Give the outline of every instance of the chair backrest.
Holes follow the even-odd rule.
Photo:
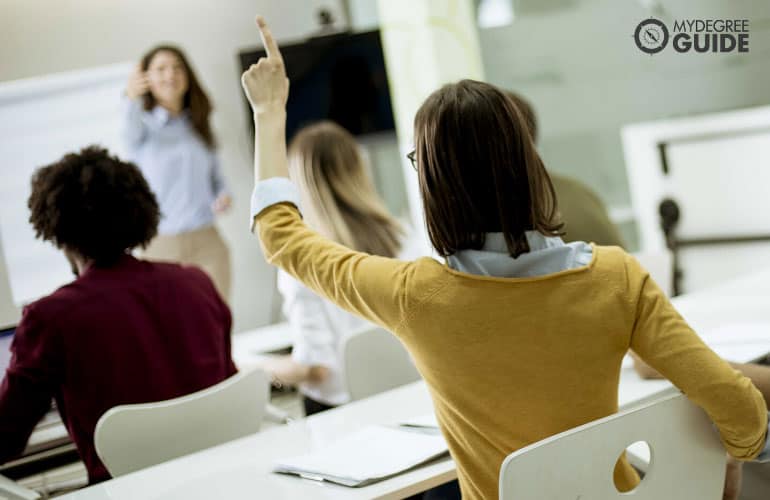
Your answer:
[[[673,292],[673,257],[671,253],[667,248],[662,250],[653,252],[639,252],[632,254],[638,261],[649,273],[652,278],[664,292],[667,296],[671,296]]]
[[[374,327],[369,329],[352,334],[345,339],[342,347],[346,382],[352,400],[357,400],[421,379],[409,354],[399,340],[392,334],[381,328]]]
[[[142,404],[120,405],[105,412],[97,423],[94,439],[97,453],[112,476],[119,476],[257,432],[265,413],[269,395],[269,381],[265,373],[258,369],[239,373],[212,387],[181,397],[164,401]]]
[[[622,451],[630,444],[640,441],[646,442],[650,448],[651,462],[642,481],[631,493],[633,499],[644,500],[676,499],[681,500],[721,500],[725,470],[725,451],[711,422],[703,411],[685,398],[682,394],[676,393],[654,402],[612,415],[550,437],[516,451],[507,457],[502,464],[500,476],[500,500],[604,500],[626,498],[629,494],[618,493],[613,480],[613,469]]]

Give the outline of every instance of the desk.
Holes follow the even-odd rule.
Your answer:
[[[72,500],[113,500],[177,498],[195,499],[260,497],[274,499],[392,499],[407,496],[453,479],[456,475],[453,461],[447,458],[391,479],[362,488],[353,489],[270,473],[274,460],[311,451],[372,423],[393,423],[429,412],[433,409],[423,381],[409,385],[283,426],[272,429],[162,464],[62,497]],[[742,296],[721,289],[709,294],[702,293],[675,299],[674,303],[686,319],[702,327],[713,328],[738,321],[770,322],[770,305],[763,289],[755,293],[749,286],[740,289]],[[624,408],[655,399],[675,388],[666,380],[644,381],[629,367],[623,367],[621,374],[618,403]],[[740,362],[752,361],[770,352],[770,334],[766,339],[747,344],[722,343],[713,347],[722,355]],[[757,280],[755,285],[767,287],[765,280]]]
[[[446,458],[399,476],[362,488],[351,488],[270,473],[274,460],[311,451],[372,423],[394,423],[431,412],[433,408],[424,382],[417,382],[391,391],[259,433],[106,482],[60,498],[74,500],[117,500],[140,499],[147,500],[177,498],[189,500],[220,498],[268,498],[272,500],[316,499],[337,500],[402,498],[449,481],[456,477],[454,462]]]
[[[232,357],[237,366],[247,366],[258,363],[264,354],[274,353],[284,351],[292,347],[292,338],[290,326],[288,322],[282,322],[231,335],[232,337]]]

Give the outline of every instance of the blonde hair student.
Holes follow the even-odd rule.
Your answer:
[[[372,182],[359,147],[352,135],[336,123],[325,121],[302,128],[291,141],[288,152],[289,175],[299,188],[303,214],[308,225],[329,239],[359,251],[386,257],[407,256],[401,253],[405,233],[401,226],[385,207]],[[277,284],[283,299],[283,311],[291,325],[293,336],[292,355],[269,358],[262,366],[280,383],[297,384],[304,398],[305,413],[309,415],[349,402],[350,398],[344,379],[341,347],[346,336],[372,325],[367,321],[351,314],[313,292],[285,272],[279,270]]]
[[[288,84],[280,52],[263,20],[258,20],[268,55],[244,73],[241,83],[253,108],[256,127],[255,172],[257,182],[252,199],[252,229],[258,233],[266,258],[332,302],[393,332],[408,348],[432,395],[436,415],[455,462],[464,499],[497,499],[499,468],[505,456],[516,449],[562,431],[616,412],[621,362],[629,348],[674,383],[707,412],[718,428],[727,451],[736,458],[750,459],[758,455],[766,444],[767,412],[761,395],[747,378],[731,368],[700,340],[637,261],[619,248],[561,241],[557,202],[549,177],[528,133],[521,112],[503,92],[487,83],[465,80],[442,87],[426,98],[415,118],[416,169],[431,243],[446,263],[428,257],[408,262],[353,251],[314,232],[302,221],[296,189],[289,180],[284,139]],[[623,492],[632,489],[640,479],[623,457],[615,468],[615,482]]]
[[[288,153],[289,176],[299,186],[306,222],[321,234],[350,248],[376,255],[395,258],[401,247],[402,228],[386,208],[376,191],[358,146],[351,134],[334,122],[324,121],[300,130],[291,142]]]

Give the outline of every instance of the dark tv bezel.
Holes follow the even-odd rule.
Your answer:
[[[386,65],[384,51],[382,51],[381,31],[379,29],[363,31],[341,31],[281,44],[281,51],[286,60],[291,60],[291,51],[306,50],[309,46],[321,50],[327,45],[331,51],[342,40],[349,41],[356,38],[377,37],[382,54],[383,64]],[[266,52],[263,47],[255,47],[240,50],[237,54],[242,72],[255,63],[261,58],[266,56]],[[393,109],[393,94],[390,87],[390,82],[386,79],[386,87],[391,107],[390,110],[393,127],[376,131],[359,134],[353,136],[363,138],[396,130],[396,119]],[[244,102],[247,115],[247,119],[253,140],[254,126],[252,112],[249,102],[244,95]],[[291,70],[290,78],[296,72]],[[291,139],[287,132],[287,141]],[[291,100],[291,88],[289,97]]]

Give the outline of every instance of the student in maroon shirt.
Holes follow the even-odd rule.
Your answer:
[[[132,248],[143,247],[155,236],[159,219],[158,203],[136,166],[111,156],[103,149],[91,147],[38,170],[32,180],[32,192],[29,199],[30,219],[38,237],[52,242],[67,255],[77,279],[26,307],[14,337],[11,362],[0,387],[0,464],[21,453],[36,423],[49,409],[53,397],[93,483],[110,477],[95,451],[93,437],[96,422],[105,411],[117,405],[164,400],[195,392],[224,380],[236,372],[230,353],[231,314],[208,277],[197,268],[138,260],[129,255]]]

